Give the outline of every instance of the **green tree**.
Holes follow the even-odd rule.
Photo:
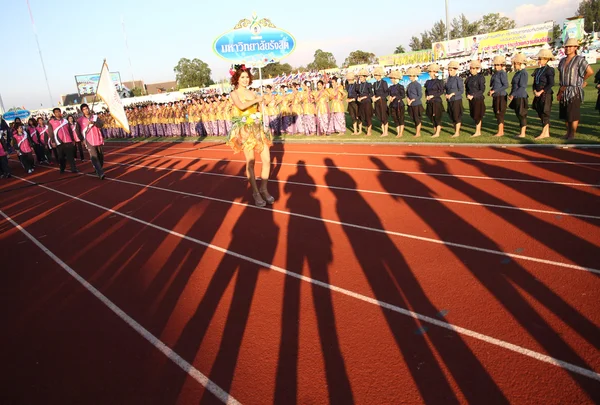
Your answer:
[[[485,34],[497,31],[501,31],[510,29],[514,29],[516,25],[515,21],[505,16],[501,17],[499,13],[490,13],[485,15],[477,22],[479,29],[477,34]]]
[[[402,45],[398,45],[400,46],[397,46],[394,52],[394,54],[401,54],[406,52],[405,47]]]
[[[317,49],[314,54],[314,58],[313,62],[312,62],[307,65],[307,69],[312,70],[321,70],[333,68],[337,68],[336,60],[331,52],[326,52],[320,49]]]
[[[446,27],[445,23],[441,20],[438,20],[440,21],[435,22],[432,28],[428,33],[429,33],[428,37],[430,38],[430,42],[432,43],[434,42],[438,42],[446,40]],[[427,47],[431,48],[431,44]]]
[[[354,65],[365,64],[375,64],[379,62],[375,54],[359,50],[351,52],[345,60],[343,66],[346,67]]]
[[[560,44],[558,43],[562,44],[561,38],[562,34],[562,31],[561,26],[555,23],[553,26],[553,30],[552,35],[555,42],[555,43]]]
[[[138,87],[134,87],[131,91],[132,92],[134,97],[137,97],[142,96],[142,89]]]
[[[199,59],[195,58],[192,60],[185,58],[181,58],[175,69],[177,85],[178,89],[192,87],[205,87],[214,84],[213,80],[211,78],[211,70],[208,65],[208,64]]]
[[[416,36],[412,36],[409,42],[409,47],[410,47],[412,51],[417,51],[422,49],[421,44],[421,40]]]
[[[584,18],[584,30],[587,32],[591,32],[595,29],[596,30],[600,30],[600,0],[582,0],[579,5],[576,13]],[[595,21],[595,27],[593,26]]]
[[[292,66],[287,63],[282,64],[278,62],[274,63],[271,63],[262,68],[262,74],[265,78],[278,76],[283,73],[288,74],[292,71]]]
[[[451,26],[450,35],[451,38],[458,38],[469,37],[477,34],[479,30],[479,21],[472,22],[471,23],[463,13],[458,17],[453,19],[452,23],[449,25]]]

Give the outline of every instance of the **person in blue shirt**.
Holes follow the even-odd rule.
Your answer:
[[[422,88],[420,84],[417,80],[421,70],[417,68],[409,68],[406,72],[410,79],[411,83],[408,84],[406,91],[409,115],[415,124],[416,130],[415,137],[421,137],[420,133],[422,124],[422,114],[424,110],[422,104]]]
[[[470,116],[471,116],[475,123],[476,127],[475,133],[470,137],[476,137],[481,136],[482,119],[486,110],[484,98],[485,86],[485,79],[481,71],[481,62],[478,60],[472,60],[470,63],[470,74],[465,81],[465,89],[469,103]]]
[[[436,63],[428,65],[428,71],[430,78],[425,82],[426,105],[426,113],[432,122],[434,127],[434,133],[431,137],[440,137],[441,128],[442,114],[444,110],[441,97],[444,92],[444,83],[436,77],[441,67]]]
[[[521,130],[518,137],[523,139],[526,135],[527,120],[528,100],[527,85],[528,87],[528,76],[525,69],[526,67],[526,56],[518,52],[512,59],[513,66],[516,73],[513,77],[511,83],[511,91],[508,98],[510,103],[508,107],[514,110],[519,121]]]
[[[448,70],[449,76],[445,85],[445,95],[448,105],[448,114],[454,126],[455,133],[450,137],[455,138],[459,136],[462,123],[463,109],[462,97],[464,93],[464,85],[462,80],[458,75],[458,70],[460,66],[457,61],[451,61],[448,66]]]
[[[405,113],[405,106],[403,101],[406,96],[405,89],[403,85],[398,82],[401,76],[400,72],[396,70],[391,72],[389,76],[393,84],[388,88],[389,92],[388,101],[389,99],[389,115],[391,115],[396,125],[397,135],[396,137],[399,138],[403,136],[403,134],[405,123],[404,117]]]
[[[553,93],[552,88],[555,82],[555,69],[548,65],[549,61],[554,59],[554,56],[549,49],[541,49],[537,56],[539,66],[532,74],[534,81],[532,85],[534,96],[532,103],[532,108],[538,113],[538,117],[541,119],[543,128],[541,134],[535,138],[536,140],[546,138],[550,136],[549,131],[550,114],[552,109]]]
[[[505,115],[507,108],[507,90],[509,86],[506,70],[506,61],[505,57],[501,55],[496,55],[493,60],[494,73],[493,74],[490,81],[490,90],[488,94],[492,97],[492,107],[497,121],[498,129],[497,133],[493,136],[500,137],[504,135],[504,125]]]

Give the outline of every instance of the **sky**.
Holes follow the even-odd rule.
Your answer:
[[[0,0],[0,39],[4,45],[0,65],[0,95],[6,109],[16,106],[34,109],[56,106],[62,94],[76,93],[75,75],[98,73],[105,58],[111,72],[120,72],[122,81],[143,80],[146,84],[175,80],[174,68],[181,58],[198,58],[207,63],[212,71],[214,81],[228,77],[229,64],[213,53],[212,45],[216,37],[229,30],[241,19],[248,18],[255,12],[260,17],[267,17],[278,27],[290,32],[296,39],[296,51],[282,61],[295,67],[310,63],[317,48],[333,53],[339,66],[354,49],[372,52],[378,56],[391,54],[399,44],[407,49],[410,38],[431,27],[436,20],[445,19],[445,0],[434,0],[427,2],[412,2],[392,0],[380,0],[374,9],[361,2],[308,0],[296,3],[259,0],[230,2],[189,0],[101,0],[93,2],[69,0],[29,0],[30,6],[49,83],[48,89],[26,0]],[[550,20],[561,21],[575,13],[580,0],[510,0],[494,1],[448,0],[450,20],[463,12],[471,21],[491,12],[498,12],[516,20],[517,26],[540,23]],[[127,37],[127,48],[123,26]]]

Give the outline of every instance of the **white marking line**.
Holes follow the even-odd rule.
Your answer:
[[[459,243],[451,242],[383,229],[375,228],[313,216],[285,211],[272,208],[263,208],[244,203],[207,196],[202,196],[191,193],[164,188],[160,187],[107,177],[106,180],[147,188],[214,201],[249,208],[268,210],[275,213],[338,225],[344,227],[348,227],[400,237],[415,240],[464,249],[506,257],[550,265],[577,270],[600,274],[600,269],[593,268],[539,258],[478,247]],[[38,186],[93,205],[100,207],[118,215],[128,216],[99,205],[42,185],[38,184]],[[32,183],[28,180],[19,178],[21,180]],[[95,177],[92,173],[86,175]],[[112,219],[115,215],[108,217]],[[80,173],[82,176],[87,174]]]
[[[407,159],[424,159],[424,158],[445,160],[486,161],[496,162],[519,163],[546,164],[560,164],[582,166],[600,166],[600,162],[579,162],[559,160],[557,158],[553,160],[549,158],[544,160],[511,159],[489,158],[468,157],[462,158],[446,156],[435,156],[427,155],[414,157],[403,154],[362,153],[346,152],[333,152],[303,151],[289,150],[281,151],[271,150],[271,154],[303,154],[324,155],[331,156],[332,154],[346,156],[367,156],[396,157]],[[160,151],[180,150],[199,151],[203,152],[206,151],[231,152],[231,149],[223,148],[193,148],[171,147],[167,147]],[[157,149],[156,147],[144,146],[137,146],[131,149]],[[121,146],[107,145],[108,148],[124,148]]]
[[[27,231],[6,214],[0,210],[0,214],[9,222],[20,231],[39,248],[91,293],[146,340],[155,347],[178,366],[187,374],[188,374],[224,403],[234,405],[240,404],[237,400],[209,379],[192,365],[185,360],[126,313],[76,272],[46,247]],[[23,179],[18,179],[28,181]]]
[[[45,186],[38,184],[37,186],[112,213],[183,239],[254,264],[309,283],[340,293],[358,300],[378,306],[443,328],[526,356],[549,364],[554,365],[589,378],[600,381],[600,374],[596,372],[552,357],[505,341],[445,322],[370,297],[289,271],[281,267],[252,258],[241,254],[200,240],[122,213]],[[11,221],[14,225],[19,227],[1,211],[0,212],[3,216]],[[82,284],[87,282],[77,275],[78,280],[81,279]],[[30,181],[14,176],[20,180],[31,183]],[[169,348],[162,344],[167,351],[171,352]],[[43,247],[37,241],[38,246]],[[97,293],[103,297],[100,292]],[[27,234],[32,240],[31,236]]]
[[[596,187],[597,184],[578,183],[568,182],[556,182],[545,180],[535,180],[495,177],[467,175],[458,175],[443,173],[430,173],[418,171],[386,170],[379,169],[335,166],[308,164],[286,163],[277,163],[284,166],[299,166],[321,168],[334,168],[347,170],[373,172],[382,173],[380,172],[416,175],[420,175],[436,177],[443,177],[464,178],[482,180],[495,180],[501,182],[517,182],[543,184],[556,185],[563,185],[577,187]],[[171,155],[139,154],[129,153],[111,152],[110,155],[140,156],[149,157],[157,157],[169,159],[194,160],[213,161],[222,161],[225,159],[220,159],[201,157],[191,157]],[[227,162],[246,163],[246,160],[239,160],[227,159]]]
[[[357,189],[317,184],[310,184],[298,182],[269,179],[269,182],[272,182],[330,189],[332,189],[370,194],[400,197],[460,204],[484,207],[505,209],[543,214],[569,216],[589,219],[600,220],[600,216],[564,212],[538,209],[515,207],[515,206],[491,204],[458,200],[422,196],[398,193],[392,193],[362,189]],[[167,171],[188,173],[202,175],[207,175],[231,178],[247,179],[245,176],[235,175],[229,175],[221,173],[205,172],[183,169],[174,169],[154,166],[104,161],[111,165],[144,168],[149,168],[160,171]]]

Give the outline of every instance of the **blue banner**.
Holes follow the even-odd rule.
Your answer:
[[[24,120],[30,117],[31,113],[30,111],[26,110],[19,110],[15,111],[10,111],[4,114],[3,117],[6,121],[13,121],[17,118]]]
[[[262,67],[269,63],[277,62],[290,54],[294,51],[296,45],[296,41],[290,33],[276,27],[267,18],[259,19],[254,14],[252,20],[244,19],[239,22],[234,29],[223,34],[216,39],[213,44],[213,49],[216,54],[234,64],[246,64],[253,67]]]

